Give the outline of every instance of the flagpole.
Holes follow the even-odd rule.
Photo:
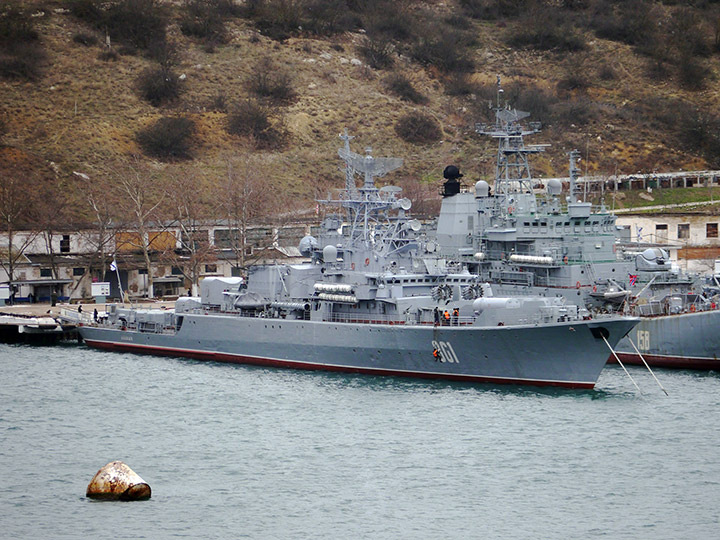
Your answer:
[[[118,283],[118,287],[120,292],[121,297],[121,301],[124,305],[124,293],[121,282],[118,266],[114,257],[112,262],[110,266],[111,270],[114,270],[116,274]]]

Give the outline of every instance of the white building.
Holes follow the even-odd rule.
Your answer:
[[[619,226],[629,227],[631,241],[649,242],[666,245],[672,259],[682,268],[691,272],[706,272],[714,270],[714,260],[720,258],[720,216],[698,212],[641,214],[623,214],[618,216],[617,222]]]

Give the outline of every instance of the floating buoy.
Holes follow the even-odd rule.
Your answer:
[[[87,497],[96,499],[129,501],[138,500],[145,500],[151,498],[151,487],[127,465],[121,461],[113,461],[100,469],[95,475],[88,486],[86,492]]]

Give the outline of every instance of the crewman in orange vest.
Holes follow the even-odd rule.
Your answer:
[[[450,323],[450,314],[448,310],[445,310],[443,314],[444,319],[444,323],[445,325],[449,325]]]

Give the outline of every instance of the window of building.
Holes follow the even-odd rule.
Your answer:
[[[60,243],[60,252],[63,253],[69,253],[70,251],[70,235],[63,235],[61,240]]]
[[[137,272],[138,272],[138,275],[147,275],[148,273],[147,268],[139,268]]]
[[[656,241],[661,242],[666,242],[668,238],[668,224],[656,224],[655,229]]]
[[[75,276],[83,276],[85,273],[85,268],[81,267],[74,267],[72,270],[72,275]]]
[[[707,223],[706,226],[706,237],[709,238],[718,238],[718,223]]]
[[[213,231],[214,246],[220,249],[231,249],[238,245],[239,245],[239,230],[223,229],[217,229]]]
[[[52,269],[48,268],[41,268],[40,271],[40,277],[52,277]]]
[[[678,224],[678,239],[689,239],[690,237],[690,225],[688,224]]]
[[[172,267],[171,268],[171,274],[174,275],[182,275],[182,273],[183,273],[181,268],[174,266]]]
[[[217,265],[213,264],[206,264],[205,267],[205,272],[208,273],[213,273],[217,272]]]

